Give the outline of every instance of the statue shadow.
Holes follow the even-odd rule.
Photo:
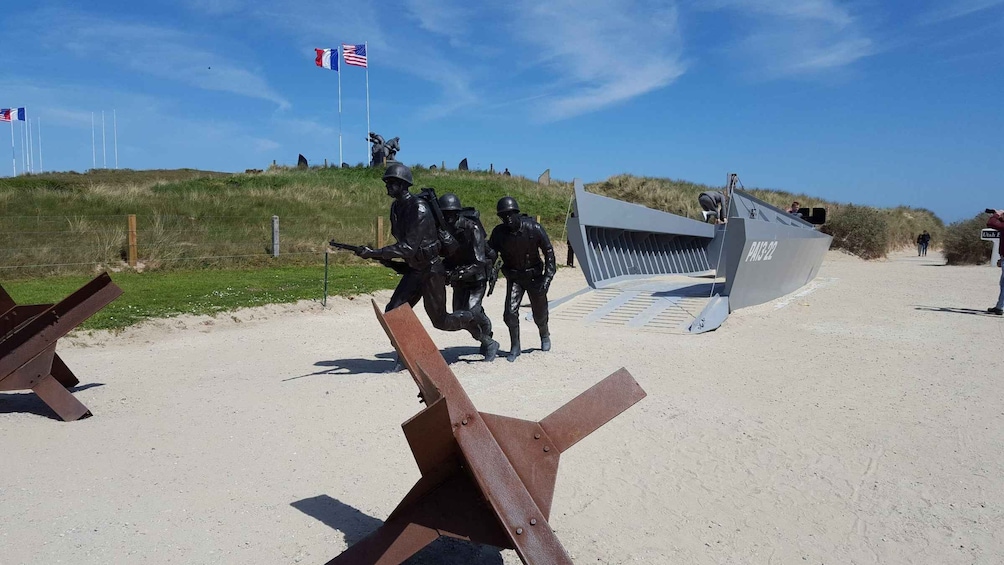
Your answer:
[[[7,414],[20,413],[31,414],[46,417],[58,421],[63,421],[44,401],[35,394],[29,390],[24,392],[18,392],[7,394],[0,394],[0,414]],[[88,383],[88,384],[76,386],[68,389],[71,393],[81,391],[100,386],[104,386],[104,383]]]
[[[942,307],[917,306],[914,310],[924,311],[954,313],[958,314],[977,315],[987,317],[999,317],[984,310],[964,308]]]
[[[383,521],[365,514],[357,509],[327,495],[320,495],[291,503],[291,506],[342,533],[347,546],[355,544],[383,525]],[[503,560],[500,549],[490,546],[441,537],[404,562],[404,565],[503,565]]]
[[[386,352],[375,354],[376,359],[360,358],[352,358],[333,360],[324,360],[313,363],[317,367],[324,367],[324,369],[301,375],[284,379],[283,382],[314,376],[331,375],[344,375],[377,374],[391,373],[396,364],[396,352]],[[478,347],[466,346],[455,346],[442,349],[441,353],[448,364],[481,362],[483,360]]]

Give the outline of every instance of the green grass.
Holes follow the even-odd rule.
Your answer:
[[[151,318],[163,318],[183,314],[216,314],[242,308],[309,299],[320,300],[323,294],[324,266],[289,266],[246,270],[202,270],[149,273],[122,272],[112,274],[112,280],[124,291],[121,296],[82,324],[81,329],[120,329]],[[394,287],[400,278],[389,269],[369,266],[347,266],[330,270],[328,295],[355,295]],[[4,287],[18,304],[50,303],[61,300],[85,284],[91,277],[74,275],[3,283]]]
[[[95,170],[85,173],[50,173],[0,179],[0,282],[73,274],[92,274],[103,269],[122,269],[128,250],[127,214],[136,214],[139,266],[146,271],[193,271],[201,269],[259,268],[314,265],[332,237],[348,243],[376,245],[377,218],[383,218],[383,241],[392,242],[388,217],[390,203],[381,180],[382,168],[272,168],[260,174],[235,174],[190,170],[163,171]],[[571,183],[554,181],[547,187],[523,177],[507,177],[482,171],[435,170],[414,166],[415,191],[425,186],[435,187],[438,193],[455,192],[466,206],[477,207],[488,231],[499,222],[494,212],[496,201],[507,194],[517,198],[524,212],[539,217],[555,242],[561,240],[571,192]],[[678,180],[620,175],[586,187],[590,191],[693,218],[700,218],[697,194],[712,187]],[[920,231],[929,230],[936,248],[942,239],[943,223],[928,210],[901,207],[881,210],[885,216],[890,246],[911,245]],[[847,206],[802,194],[749,188],[755,196],[783,208],[796,198],[805,206],[826,206],[831,218],[837,218]],[[271,258],[271,217],[280,217],[280,257]],[[337,264],[360,265],[362,261],[347,252],[331,256]]]

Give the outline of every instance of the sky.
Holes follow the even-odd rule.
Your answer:
[[[473,2],[465,0],[387,0],[382,2],[217,0],[71,1],[35,0],[0,18],[0,106],[25,106],[32,125],[35,169],[83,172],[95,166],[145,169],[191,168],[239,172],[276,163],[294,165],[300,152],[313,164],[338,162],[340,131],[342,160],[353,165],[368,160],[367,131],[401,139],[398,158],[407,164],[456,166],[465,157],[473,168],[504,170],[534,179],[548,168],[553,179],[597,182],[621,174],[679,179],[719,186],[735,171],[745,186],[801,192],[835,201],[880,206],[906,205],[931,209],[947,222],[970,217],[988,207],[1004,207],[1004,0],[517,0]],[[337,72],[316,67],[314,49],[366,42],[370,68],[344,66]],[[11,175],[15,164],[2,158],[6,124],[0,124],[0,174]],[[21,172],[21,128],[14,127],[14,161]]]

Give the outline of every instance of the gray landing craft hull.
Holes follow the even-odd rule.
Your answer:
[[[662,275],[725,276],[721,294],[712,299],[691,325],[690,332],[699,333],[717,328],[733,310],[766,302],[797,290],[816,277],[832,238],[818,231],[810,224],[741,191],[734,191],[730,204],[728,224],[718,226],[585,192],[581,181],[575,180],[575,210],[568,222],[568,238],[590,288],[601,288],[636,279],[643,279]]]

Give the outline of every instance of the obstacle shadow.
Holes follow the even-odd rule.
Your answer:
[[[0,414],[21,413],[47,417],[54,420],[63,421],[41,398],[34,394],[22,393],[4,393],[0,395]],[[104,386],[104,383],[88,383],[88,384],[72,387],[66,390],[72,392],[77,392],[100,386]]]
[[[291,506],[342,533],[348,547],[363,539],[383,525],[383,521],[368,515],[353,507],[327,495],[321,495],[292,502]],[[443,537],[432,543],[406,561],[403,565],[503,565],[503,559],[500,550],[491,546],[475,544]]]

